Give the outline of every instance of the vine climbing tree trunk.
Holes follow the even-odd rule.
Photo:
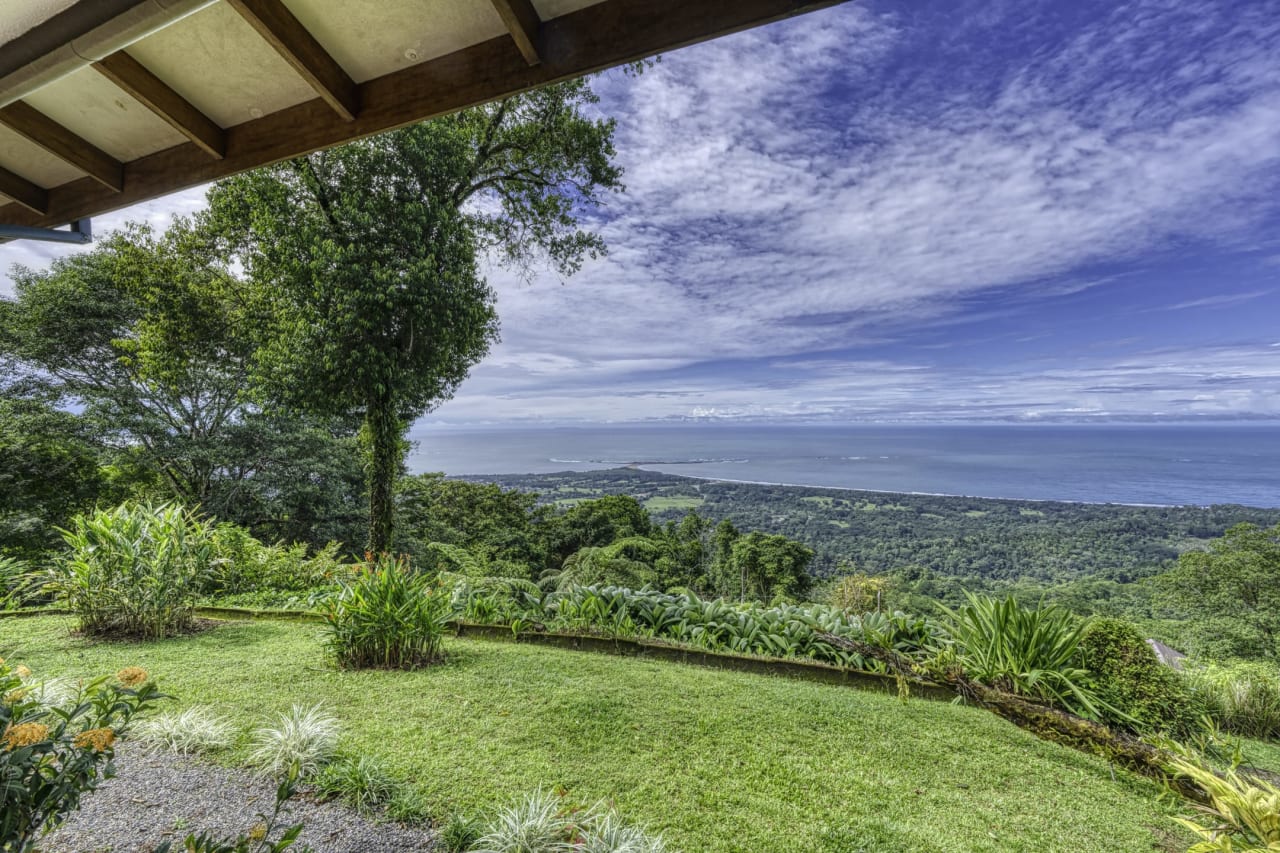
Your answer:
[[[375,555],[390,551],[394,524],[394,488],[401,464],[401,423],[397,415],[393,395],[389,390],[370,393],[366,410],[365,425],[368,448],[367,479],[369,494],[369,522],[367,550]]]

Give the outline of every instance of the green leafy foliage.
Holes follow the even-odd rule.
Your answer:
[[[15,270],[15,298],[0,298],[0,359],[25,378],[22,393],[6,393],[0,405],[0,448],[14,453],[15,465],[0,478],[0,547],[48,548],[49,524],[65,526],[73,513],[90,509],[97,497],[113,502],[132,497],[179,501],[225,521],[240,523],[267,537],[316,542],[351,538],[353,518],[359,530],[362,475],[353,425],[339,413],[306,416],[265,409],[250,376],[257,352],[256,331],[264,325],[251,284],[237,278],[203,233],[181,219],[160,237],[145,227],[132,227],[101,240],[92,250],[54,261],[47,271]]]
[[[549,514],[549,507],[537,507],[537,496],[529,493],[502,489],[498,486],[444,478],[442,474],[421,474],[401,478],[397,485],[397,551],[407,553],[423,568],[465,572],[474,576],[495,575],[533,578],[533,568],[544,565],[546,548],[540,528]]]
[[[375,808],[390,801],[396,792],[396,785],[380,763],[368,756],[342,756],[323,767],[314,780],[314,786],[322,797],[341,800],[363,814],[368,814]]]
[[[321,609],[325,624],[325,643],[340,666],[351,669],[368,668],[414,669],[438,662],[443,656],[442,639],[450,613],[451,598],[433,575],[412,571],[406,562],[384,555],[370,563],[336,595],[326,600]]]
[[[208,221],[262,287],[264,324],[257,356],[260,377],[272,396],[290,406],[326,414],[336,411],[360,416],[368,455],[369,551],[389,551],[394,523],[394,484],[401,468],[405,424],[448,398],[497,337],[494,295],[478,272],[479,256],[523,266],[542,256],[564,275],[604,248],[599,237],[579,227],[579,217],[619,185],[620,171],[611,163],[613,123],[587,114],[596,100],[587,82],[577,79],[223,180],[211,190]]]
[[[1171,762],[1170,771],[1190,779],[1208,794],[1209,804],[1199,807],[1194,818],[1180,818],[1179,822],[1193,832],[1200,840],[1188,849],[1188,853],[1270,853],[1280,848],[1280,788],[1263,780],[1244,778],[1234,769],[1219,773],[1194,758],[1177,758]]]
[[[82,418],[56,408],[47,400],[47,394],[0,386],[0,499],[0,561],[7,555],[14,558],[39,559],[58,546],[57,528],[67,525],[71,517],[91,507],[106,488],[99,466],[102,450],[93,439]],[[0,351],[0,376],[4,358]],[[0,299],[0,318],[3,314],[3,303]]]
[[[1132,623],[1112,618],[1098,618],[1089,621],[1079,641],[1079,658],[1082,665],[1094,675],[1094,690],[1102,703],[1103,717],[1110,723],[1147,732],[1167,732],[1178,737],[1194,731],[1205,708],[1178,673],[1161,663],[1138,629]],[[1108,707],[1120,710],[1121,716],[1106,712]]]
[[[1238,662],[1221,664],[1187,661],[1184,672],[1186,680],[1192,692],[1205,706],[1209,715],[1226,731],[1234,734],[1265,739],[1280,739],[1280,671],[1274,666],[1259,662]]]
[[[58,825],[102,779],[114,776],[114,743],[128,728],[135,715],[145,711],[163,696],[140,668],[123,669],[115,678],[101,677],[84,684],[70,697],[58,704],[45,704],[27,670],[0,659],[0,849],[12,853],[28,853],[42,834]]]
[[[111,510],[99,510],[88,516],[77,516],[64,537],[70,552],[50,568],[48,586],[78,617],[81,631],[96,634],[118,634],[142,638],[164,638],[189,629],[196,600],[210,580],[215,552],[210,525],[179,505],[125,504]]]
[[[1159,578],[1158,587],[1164,602],[1200,625],[1201,630],[1192,635],[1195,652],[1213,658],[1256,657],[1280,660],[1280,523],[1269,529],[1261,529],[1252,524],[1238,524],[1211,543],[1208,552],[1190,552],[1181,556],[1177,566]]]
[[[1002,600],[968,594],[968,603],[957,610],[948,610],[945,630],[955,645],[959,661],[970,677],[988,686],[1056,705],[1079,715],[1097,719],[1103,715],[1103,704],[1093,688],[1089,671],[1082,666],[1079,646],[1086,627],[1085,621],[1057,606],[1025,607],[1011,597]]]
[[[614,636],[656,637],[709,650],[770,657],[810,659],[859,669],[880,670],[882,664],[833,645],[821,635],[828,634],[854,639],[909,655],[923,655],[938,643],[938,627],[928,620],[877,612],[858,615],[823,605],[781,605],[769,607],[760,604],[701,599],[689,592],[679,595],[617,587],[577,586],[547,595],[528,584],[494,583],[474,586],[461,579],[454,595],[466,619],[522,627],[540,626],[545,629],[593,632]]]
[[[340,558],[340,543],[332,542],[312,553],[306,543],[287,544],[280,542],[268,545],[259,541],[243,528],[225,523],[216,526],[211,533],[215,551],[214,568],[209,585],[204,591],[211,594],[224,595],[262,591],[297,592],[335,585],[352,576],[356,568]]]

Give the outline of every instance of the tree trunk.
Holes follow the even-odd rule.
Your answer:
[[[366,411],[365,422],[368,444],[368,458],[369,520],[367,550],[374,555],[390,551],[394,522],[394,488],[401,461],[401,424],[396,414],[393,395],[388,392],[370,395]]]

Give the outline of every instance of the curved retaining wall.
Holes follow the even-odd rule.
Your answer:
[[[529,643],[565,649],[651,659],[683,664],[839,685],[897,695],[898,683],[893,676],[844,668],[816,661],[749,656],[709,651],[648,638],[626,638],[551,632],[514,632],[508,627],[451,621],[450,626],[457,636],[518,643]],[[320,622],[322,617],[311,611],[236,608],[230,607],[196,607],[195,611],[198,616],[217,619],[256,619],[299,622]],[[955,692],[941,686],[912,684],[910,690],[911,697],[947,701],[955,699]],[[70,611],[57,608],[33,608],[28,610],[0,611],[0,618],[52,615],[71,615]]]

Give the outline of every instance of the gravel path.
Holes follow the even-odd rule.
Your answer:
[[[274,808],[275,784],[256,781],[245,771],[231,770],[168,754],[152,754],[136,743],[124,743],[116,751],[117,776],[83,799],[81,809],[39,843],[42,853],[150,853],[156,845],[168,839],[179,852],[185,835],[206,830],[232,837],[249,830],[257,821],[256,815]],[[372,822],[339,803],[316,803],[304,794],[294,797],[282,811],[282,826],[305,822],[305,828],[293,850],[301,850],[305,844],[317,853],[410,853],[435,850],[431,831],[389,822]]]

